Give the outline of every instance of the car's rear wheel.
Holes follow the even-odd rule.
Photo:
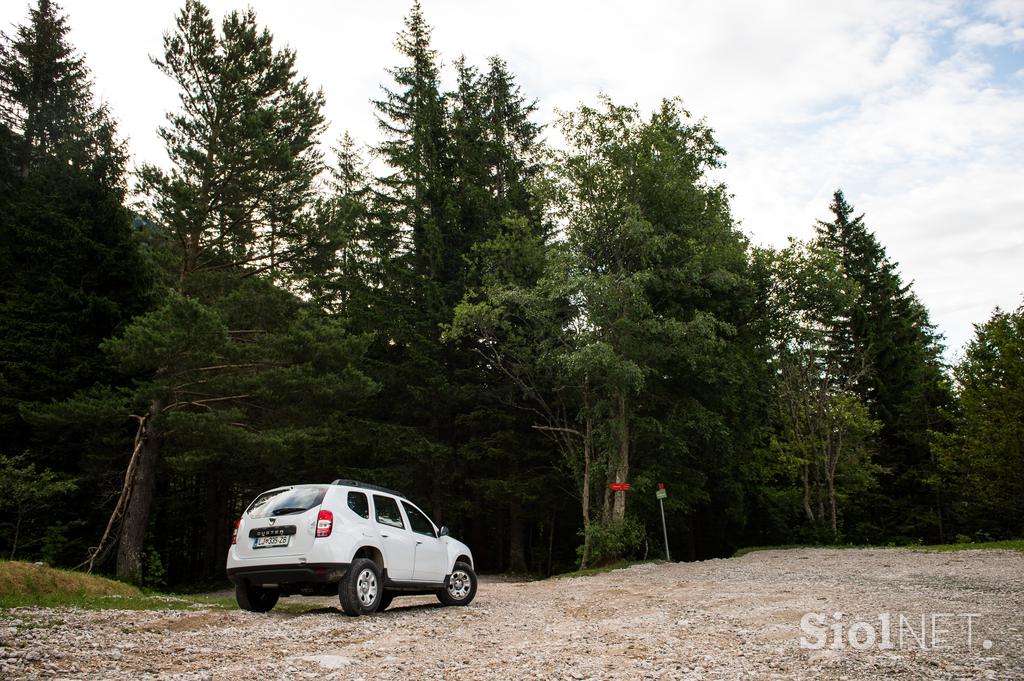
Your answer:
[[[477,577],[472,567],[464,562],[456,562],[452,572],[445,587],[437,591],[437,596],[441,603],[450,606],[464,606],[469,604],[475,596],[477,589]]]
[[[270,611],[276,604],[279,600],[280,594],[277,589],[270,589],[242,583],[236,585],[235,593],[238,606],[243,610],[262,613]]]
[[[377,565],[371,560],[363,558],[352,560],[351,565],[339,584],[339,599],[343,610],[347,615],[354,616],[373,613],[378,609],[384,594],[381,572]]]

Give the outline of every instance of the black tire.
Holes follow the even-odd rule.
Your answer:
[[[478,583],[477,577],[472,567],[467,563],[461,562],[456,562],[445,588],[437,590],[437,597],[441,603],[447,606],[465,606],[472,602],[476,594]]]
[[[381,572],[377,565],[371,560],[363,558],[352,560],[351,565],[339,584],[339,598],[343,611],[350,616],[356,616],[373,613],[378,609],[384,594]]]
[[[264,613],[269,611],[275,606],[279,599],[281,593],[276,589],[270,589],[252,585],[242,584],[236,584],[235,593],[237,602],[240,609],[252,612]]]
[[[381,597],[380,602],[376,611],[378,612],[382,612],[388,608],[391,604],[393,600],[394,596],[394,592],[389,591],[385,591]]]

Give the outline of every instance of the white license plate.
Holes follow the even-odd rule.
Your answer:
[[[290,535],[279,535],[277,536],[271,536],[257,537],[255,541],[254,548],[280,547],[289,545]]]

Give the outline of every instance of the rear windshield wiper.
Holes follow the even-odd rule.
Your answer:
[[[277,516],[296,513],[303,512],[309,509],[306,508],[298,507],[284,507],[276,509],[272,512],[272,515]]]

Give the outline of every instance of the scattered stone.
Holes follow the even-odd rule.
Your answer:
[[[524,582],[483,579],[477,599],[469,608],[440,608],[433,597],[398,598],[387,612],[370,617],[344,618],[334,598],[284,599],[317,607],[301,615],[277,610],[265,615],[207,608],[178,611],[148,611],[17,608],[0,612],[0,678],[15,680],[36,678],[189,681],[280,679],[581,679],[822,678],[871,679],[1024,678],[1024,554],[1005,552],[964,552],[955,563],[946,555],[902,550],[817,550],[755,552],[738,559],[664,565],[643,565],[590,577]],[[800,646],[800,618],[806,613],[822,613],[829,625],[837,612],[845,625],[858,621],[878,623],[878,614],[905,615],[919,630],[922,613],[973,613],[973,650],[946,619],[940,625],[950,649],[803,650]]]

